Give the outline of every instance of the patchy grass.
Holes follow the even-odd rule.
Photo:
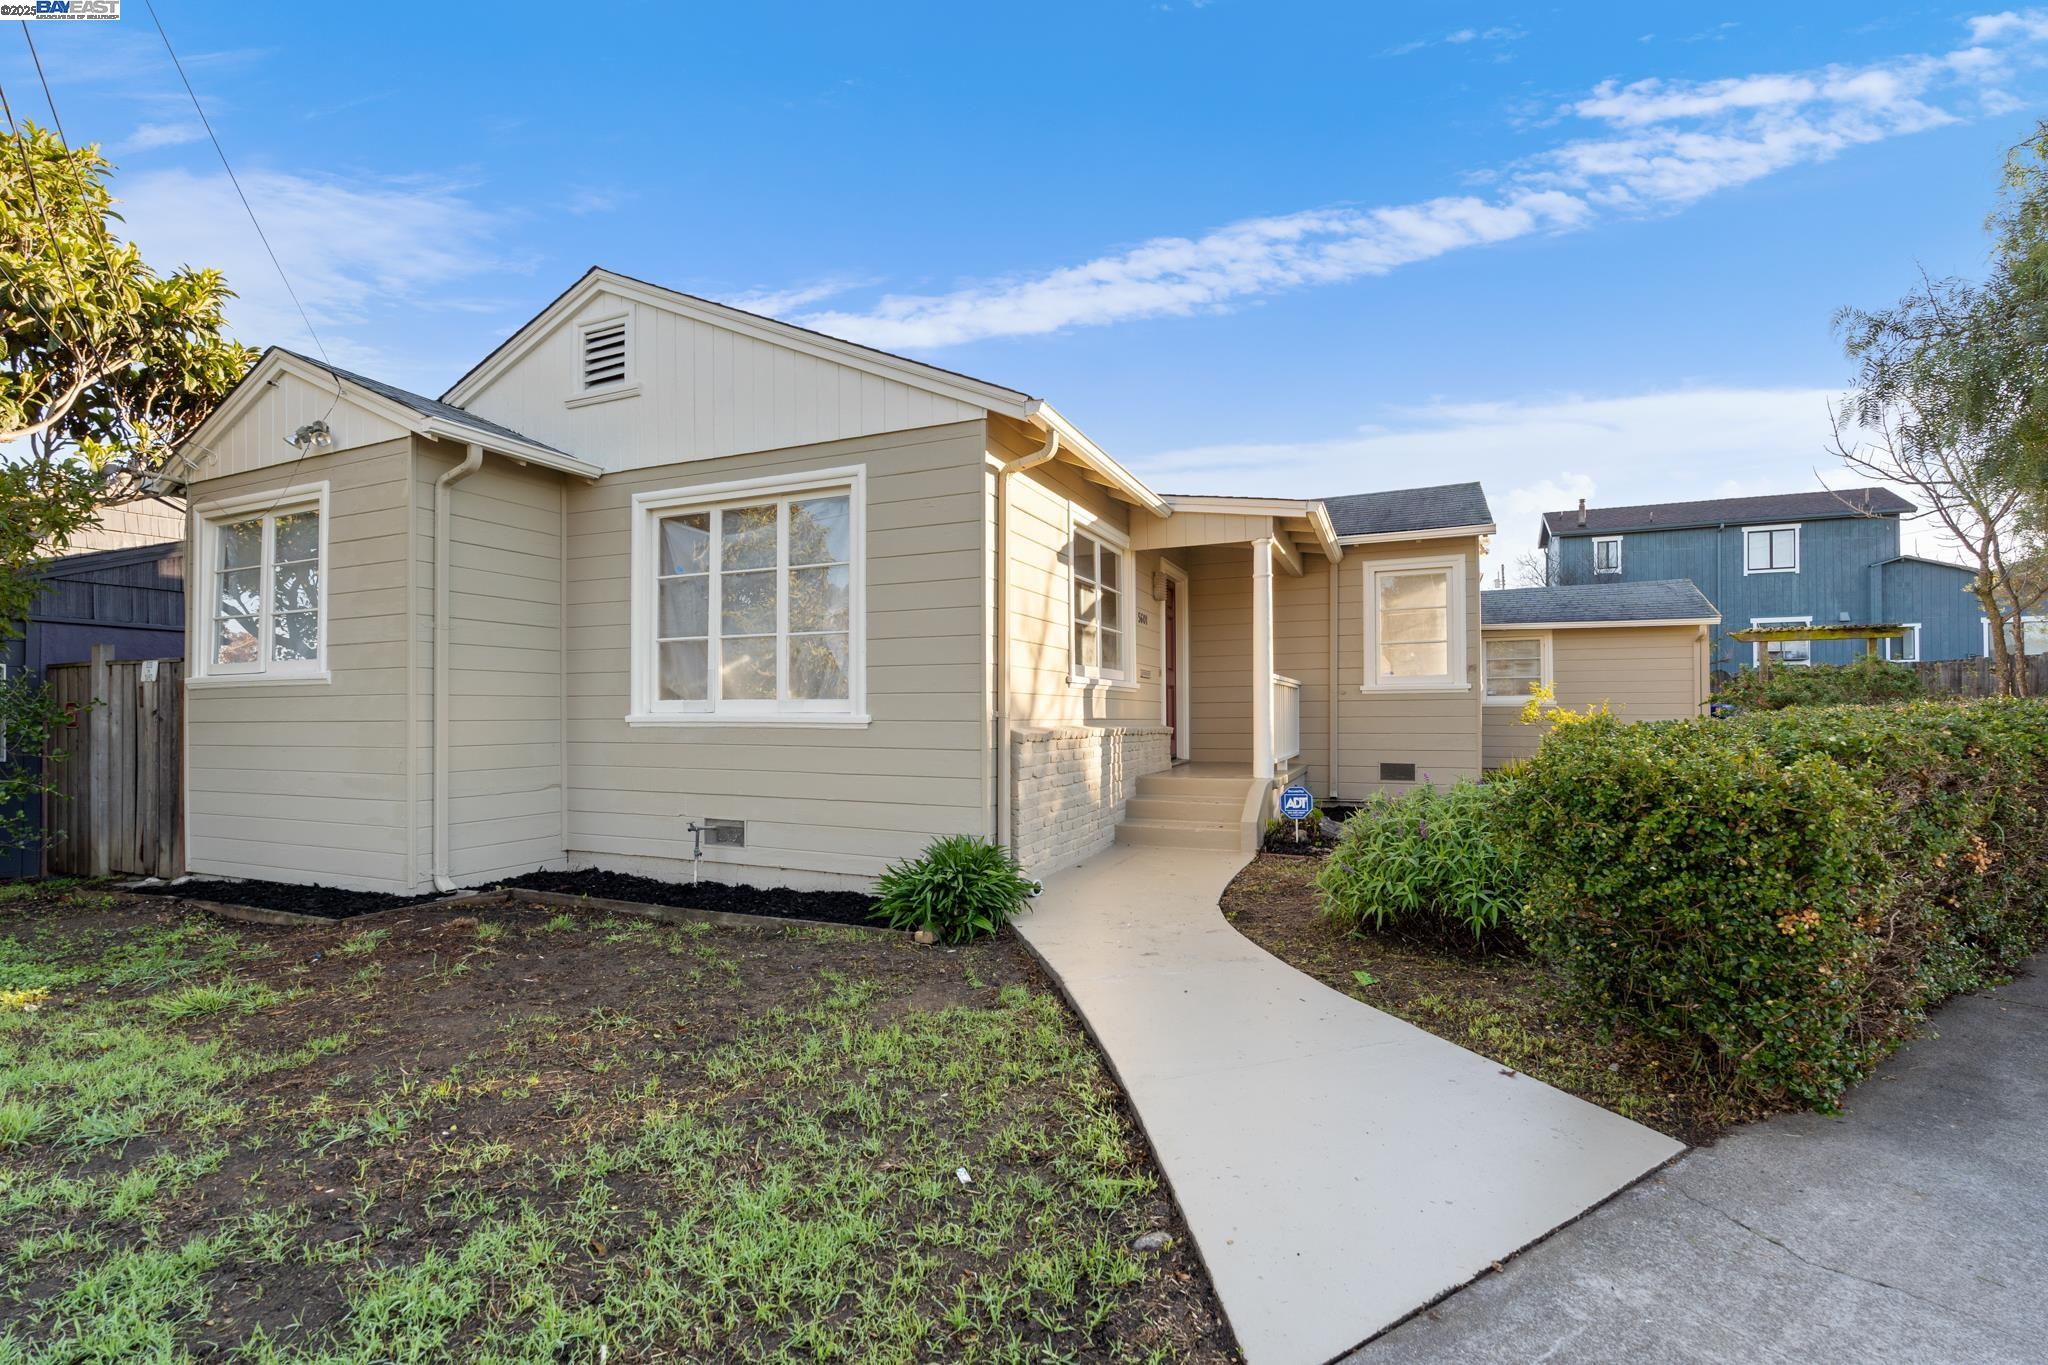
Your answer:
[[[1558,1002],[1554,983],[1542,967],[1522,953],[1455,933],[1433,938],[1391,931],[1348,935],[1321,918],[1313,885],[1316,864],[1308,860],[1261,857],[1239,874],[1221,900],[1226,917],[1253,942],[1331,987],[1476,1052],[1688,1143],[1706,1143],[1731,1124],[1762,1116],[1717,1091],[1706,1075],[1688,1069],[1674,1054],[1643,1039],[1607,1034]]]
[[[818,1361],[1223,1361],[1237,1358],[1215,1301],[1153,1163],[1096,1053],[1015,942],[946,950],[816,928],[669,926],[511,908],[474,917],[421,908],[391,911],[335,929],[227,925],[165,904],[69,886],[9,896],[0,911],[0,988],[34,1004],[0,1011],[0,1362],[222,1358],[260,1363],[466,1359]],[[1174,1234],[1166,1252],[1139,1255],[1131,1242],[1153,1229]]]

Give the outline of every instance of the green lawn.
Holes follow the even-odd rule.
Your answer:
[[[678,928],[530,911],[399,911],[333,930],[251,928],[91,889],[0,888],[0,1362],[218,1359],[280,1361],[626,1360],[1233,1360],[1214,1298],[1149,1157],[1091,1045],[1014,942],[942,951],[831,930]],[[1165,1252],[1136,1253],[1133,1239],[1158,1229],[1174,1237]]]

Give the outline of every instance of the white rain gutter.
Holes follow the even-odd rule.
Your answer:
[[[435,549],[433,628],[433,849],[432,881],[436,890],[445,894],[457,890],[449,875],[448,836],[448,806],[450,786],[448,709],[452,655],[448,640],[451,506],[453,485],[478,471],[483,462],[484,448],[471,442],[465,459],[435,480]]]
[[[997,823],[995,843],[1015,853],[1012,832],[1010,719],[1007,665],[1011,647],[1007,591],[1009,555],[1008,534],[1008,477],[1052,460],[1061,449],[1061,432],[1056,428],[1049,430],[1047,440],[1039,450],[1001,463],[997,471],[995,534],[997,550],[994,583],[996,614],[995,686],[997,758]]]

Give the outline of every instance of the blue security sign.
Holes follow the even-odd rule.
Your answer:
[[[1296,820],[1304,819],[1310,814],[1314,806],[1313,796],[1305,786],[1293,785],[1284,790],[1280,798],[1280,813],[1285,818]]]

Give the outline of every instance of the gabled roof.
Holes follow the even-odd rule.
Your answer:
[[[465,426],[482,434],[548,451],[571,458],[568,453],[522,434],[491,420],[475,415],[444,401],[428,397],[330,364],[287,348],[275,347],[278,351],[313,366],[349,383],[397,403],[420,416]]]
[[[1878,562],[1880,567],[1898,563],[1916,563],[1958,572],[1972,578],[1976,576],[1977,571],[1966,565],[1910,554],[1901,554]]]
[[[1609,534],[1728,525],[1899,515],[1916,511],[1915,505],[1887,488],[1859,488],[1603,508],[1587,507],[1583,526],[1576,509],[1544,513],[1539,546],[1553,536]]]
[[[1323,498],[1339,540],[1345,542],[1402,536],[1414,532],[1464,531],[1473,534],[1489,534],[1496,530],[1491,512],[1480,483],[1472,482]]]
[[[1481,621],[1483,627],[1621,624],[1706,624],[1720,621],[1718,610],[1689,579],[1490,590],[1481,592]]]

